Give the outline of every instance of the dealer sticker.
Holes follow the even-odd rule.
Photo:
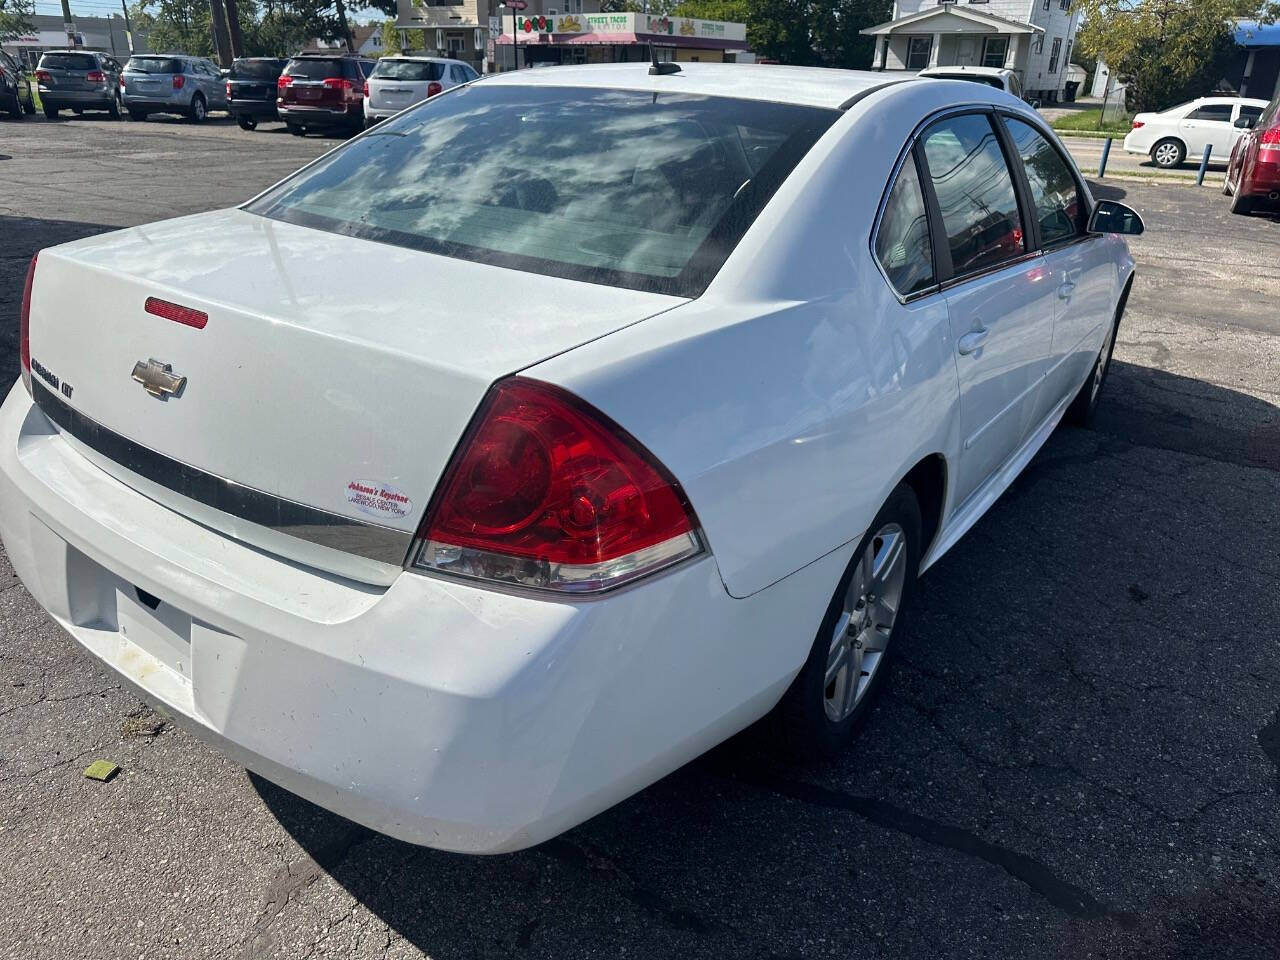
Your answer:
[[[346,500],[362,513],[383,519],[398,520],[409,516],[412,510],[412,501],[405,493],[396,487],[373,480],[358,479],[350,481],[346,488]]]

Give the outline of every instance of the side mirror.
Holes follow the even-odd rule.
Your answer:
[[[1141,235],[1144,231],[1144,224],[1139,214],[1128,206],[1111,200],[1101,200],[1096,203],[1088,223],[1088,232],[1095,234]]]
[[[1256,118],[1241,116],[1234,123],[1234,127],[1242,129],[1252,129],[1256,123]]]

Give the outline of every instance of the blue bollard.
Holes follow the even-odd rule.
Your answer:
[[[1205,148],[1199,168],[1197,179],[1197,186],[1202,186],[1206,172],[1212,149],[1212,143],[1208,143]]]
[[[1106,167],[1112,142],[1112,138],[1108,137],[1105,141],[1098,169],[1098,178],[1100,179],[1104,177]]]

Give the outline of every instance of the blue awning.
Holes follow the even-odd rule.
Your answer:
[[[1234,37],[1237,44],[1247,47],[1259,47],[1280,46],[1280,23],[1268,24],[1262,24],[1252,21],[1238,21],[1234,31]]]

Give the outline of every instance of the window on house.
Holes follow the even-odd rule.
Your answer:
[[[928,67],[931,54],[932,36],[914,36],[908,38],[908,45],[906,69],[921,70]]]
[[[1047,11],[1051,9],[1052,0],[1044,0],[1043,5],[1043,9]]]
[[[1052,44],[1047,72],[1052,74],[1057,72],[1062,43],[1062,38],[1054,38]]]
[[[1037,35],[1032,42],[1032,51],[1034,54],[1039,55],[1043,53],[1044,39],[1043,35]]]
[[[1060,0],[1060,9],[1064,11],[1070,10],[1072,4],[1072,0]]]
[[[1008,37],[987,37],[984,41],[982,59],[982,66],[1000,68],[1004,67],[1008,51],[1009,41]]]

